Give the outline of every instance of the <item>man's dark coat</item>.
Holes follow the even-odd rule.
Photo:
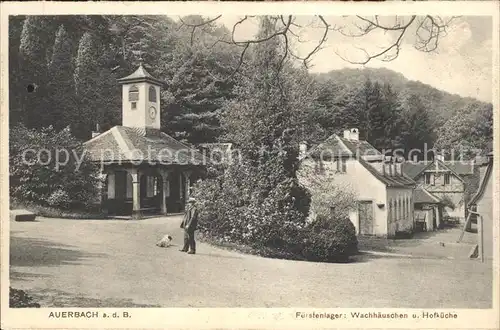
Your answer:
[[[183,229],[190,232],[194,232],[197,228],[198,218],[198,211],[195,205],[191,206],[188,206],[188,208],[185,213],[184,216],[183,220],[181,224],[181,228],[185,228]]]

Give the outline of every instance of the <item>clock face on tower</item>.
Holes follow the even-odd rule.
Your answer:
[[[150,107],[149,110],[149,115],[151,119],[155,119],[156,117],[157,112],[155,107]]]

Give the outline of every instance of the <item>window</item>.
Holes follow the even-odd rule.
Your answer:
[[[149,89],[149,93],[148,93],[149,95],[148,96],[149,102],[157,102],[157,99],[156,90],[154,86],[150,86]]]
[[[444,185],[449,185],[450,183],[450,174],[446,173],[445,175],[444,173]]]
[[[431,177],[430,173],[426,173],[424,174],[425,178],[425,184],[430,184]]]
[[[388,216],[389,222],[392,222],[393,218],[393,207],[392,200],[389,201]]]
[[[324,172],[324,165],[322,160],[321,159],[315,162],[315,173],[319,174],[323,174]]]
[[[131,86],[129,90],[129,102],[139,101],[139,89],[135,86]]]
[[[131,109],[133,110],[137,109],[137,102],[131,102]]]
[[[344,173],[346,173],[346,159],[342,158],[337,160],[336,165],[337,172]]]

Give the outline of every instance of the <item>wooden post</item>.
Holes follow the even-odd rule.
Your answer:
[[[481,262],[484,262],[484,252],[483,233],[483,227],[484,229],[483,222],[483,217],[480,215],[479,214],[477,218],[478,228],[479,241],[478,246],[478,255],[480,256]]]
[[[457,243],[460,243],[468,226],[469,221],[470,223],[471,214],[476,212],[470,211],[469,212],[467,218],[464,225],[460,236],[458,240],[457,239]]]

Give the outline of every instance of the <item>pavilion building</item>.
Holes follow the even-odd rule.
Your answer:
[[[130,75],[117,80],[122,86],[122,125],[114,127],[102,133],[93,133],[93,137],[83,145],[92,162],[99,163],[102,173],[102,186],[100,200],[103,211],[111,215],[130,215],[135,219],[141,218],[143,213],[159,213],[164,214],[182,212],[186,201],[189,196],[191,184],[203,175],[205,164],[203,155],[196,150],[166,134],[160,130],[161,114],[160,93],[163,82],[149,74],[141,63],[138,69]]]

